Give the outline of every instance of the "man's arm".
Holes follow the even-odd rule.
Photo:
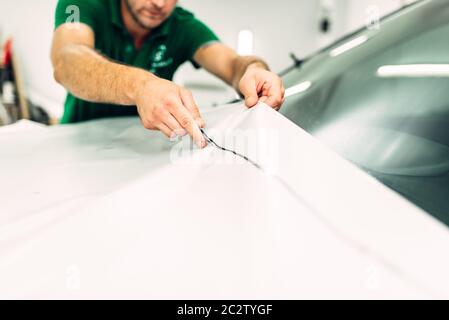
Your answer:
[[[197,50],[194,56],[194,60],[205,69],[218,77],[231,86],[245,97],[245,102],[248,107],[252,107],[259,102],[263,102],[278,110],[284,102],[284,98],[285,90],[283,86],[282,81],[277,75],[269,71],[268,65],[264,61],[257,57],[253,56],[240,56],[232,49],[220,43],[204,46]]]
[[[198,127],[205,126],[195,102],[190,92],[170,82],[159,78],[147,71],[113,62],[102,56],[94,50],[94,31],[88,26],[83,24],[75,25],[64,24],[60,26],[54,34],[51,56],[54,69],[55,79],[74,95],[81,99],[93,102],[126,105],[136,105],[143,124],[148,129],[161,131],[169,137],[189,133],[200,147],[204,147],[206,143]]]
[[[54,34],[51,56],[54,68],[54,75],[55,79],[74,95],[79,98],[88,101],[102,103],[108,103],[126,105],[134,105],[137,94],[136,89],[146,81],[152,77],[152,75],[142,70],[114,63],[102,56],[94,50],[94,32],[86,25],[81,24],[77,26],[72,25],[69,27],[63,25],[56,30]]]

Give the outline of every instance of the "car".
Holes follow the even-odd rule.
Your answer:
[[[431,214],[449,226],[449,117],[449,92],[447,88],[449,81],[449,44],[442,40],[449,32],[449,3],[442,1],[421,1],[383,20],[379,28],[360,31],[324,50],[284,76],[285,84],[298,92],[287,101],[282,111],[284,115],[349,160],[377,179]]]
[[[394,175],[399,168],[401,173],[433,170],[423,166],[413,166],[412,158],[405,167],[374,152],[368,153],[370,143],[383,152],[377,135],[367,137],[363,124],[372,122],[362,116],[388,111],[389,104],[370,113],[364,109],[393,97],[377,92],[379,84],[396,85],[381,77],[365,82],[362,77],[369,69],[358,71],[356,67],[375,65],[376,54],[369,54],[376,46],[376,34],[386,33],[393,44],[409,34],[403,31],[421,26],[424,16],[432,16],[428,23],[442,22],[446,6],[438,1],[425,1],[406,8],[382,22],[380,30],[362,31],[324,50],[284,76],[288,97],[281,114],[262,104],[248,110],[242,102],[203,110],[207,126],[204,131],[210,146],[203,150],[196,149],[188,137],[169,142],[159,133],[145,130],[137,118],[102,119],[79,124],[47,127],[25,121],[0,129],[1,186],[0,245],[0,298],[117,299],[416,299],[449,298],[449,233],[445,222],[388,186],[376,174]],[[341,79],[353,72],[361,77],[347,85],[354,88],[353,96],[348,94]],[[420,148],[403,144],[400,135],[397,149],[391,147],[386,155]],[[353,108],[347,103],[327,109],[328,104],[341,96],[353,102]],[[359,143],[349,132],[362,134],[364,143]],[[340,150],[339,138],[349,143],[347,149]],[[384,134],[386,142],[396,136]],[[388,74],[401,72],[387,68]]]

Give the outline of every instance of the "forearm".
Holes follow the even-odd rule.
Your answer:
[[[88,101],[102,103],[107,103],[123,105],[135,105],[136,96],[140,88],[142,88],[144,83],[157,77],[144,70],[119,64],[111,61],[102,56],[89,47],[81,45],[69,45],[60,50],[57,56],[53,58],[55,79],[74,95],[79,98]]]
[[[235,90],[240,93],[239,86],[240,81],[247,70],[251,67],[259,67],[269,71],[268,65],[261,59],[255,56],[239,56],[235,59],[234,64],[232,81],[232,85]]]

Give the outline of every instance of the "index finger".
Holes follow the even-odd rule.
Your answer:
[[[201,116],[199,109],[190,91],[189,91],[185,89],[181,89],[180,92],[181,100],[183,104],[190,112],[193,116],[195,120],[200,127],[204,127],[205,123]]]
[[[170,106],[168,111],[172,114],[181,126],[187,131],[199,148],[204,148],[207,144],[205,139],[201,132],[200,128],[190,112],[182,103],[180,98],[178,96],[178,99],[174,100]]]
[[[258,98],[257,86],[256,82],[254,79],[250,79],[245,81],[240,84],[240,90],[245,99],[245,102],[246,106],[250,108],[255,106],[256,105],[258,101],[259,96]]]

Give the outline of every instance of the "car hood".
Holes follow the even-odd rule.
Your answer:
[[[219,145],[240,153],[257,163],[258,167],[210,144],[205,150],[192,149],[188,138],[170,143],[158,133],[145,131],[136,118],[105,120],[49,128],[24,122],[0,130],[2,212],[0,219],[0,298],[126,298],[217,299],[382,298],[449,298],[449,279],[446,275],[449,265],[449,234],[444,226],[339,156],[281,115],[263,104],[248,110],[240,103],[206,111],[207,133]],[[235,140],[243,135],[249,135],[243,144]]]

